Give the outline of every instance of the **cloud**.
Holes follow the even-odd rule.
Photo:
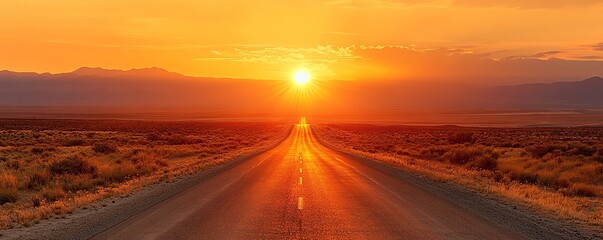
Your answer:
[[[325,34],[329,35],[333,35],[350,36],[365,36],[366,34],[353,33],[349,32],[329,31],[331,32],[325,32]]]
[[[356,2],[352,0],[329,0],[327,1],[323,1],[322,4],[325,5],[330,5],[337,6],[342,5],[346,5]]]
[[[595,5],[603,2],[600,0],[573,0],[571,1],[565,0],[503,0],[453,0],[453,5],[473,7],[500,7],[523,8],[533,9],[544,8],[552,8],[575,7],[585,7]]]
[[[548,59],[554,57],[559,54],[565,53],[564,51],[552,50],[554,51],[549,51],[539,52],[532,54],[526,55],[512,56],[508,56],[502,58],[504,59]]]
[[[603,42],[596,44],[593,46],[594,50],[599,51],[603,51]]]
[[[511,57],[499,59],[492,59],[483,54],[477,54],[461,49],[416,49],[408,47],[394,46],[387,46],[358,48],[354,49],[354,54],[368,64],[372,65],[381,70],[376,72],[373,78],[378,79],[385,78],[399,80],[406,80],[459,82],[490,85],[535,82],[547,82],[580,80],[595,75],[603,75],[603,61],[589,60],[567,60],[556,58],[551,58],[543,60],[538,57],[551,56],[562,51],[552,51],[537,53],[527,57]]]
[[[215,56],[197,58],[197,60],[226,60],[250,62],[276,64],[290,63],[299,64],[326,64],[347,61],[358,58],[352,54],[353,46],[341,47],[327,45],[325,46],[319,46],[312,48],[269,47],[238,47],[233,49],[222,51],[214,50],[210,52]]]
[[[566,0],[430,0],[426,1],[412,0],[388,0],[386,1],[394,4],[417,5],[434,5],[434,4],[459,7],[503,7],[514,8],[537,9],[563,8],[566,7],[586,7],[603,3],[601,0],[574,0],[570,1]],[[379,0],[375,2],[384,2]]]
[[[539,52],[530,56],[530,57],[535,58],[543,58],[550,57],[557,54],[563,53],[563,51],[547,51],[543,52]]]
[[[603,60],[603,57],[601,56],[590,55],[586,56],[581,56],[575,57],[578,59],[593,60]]]

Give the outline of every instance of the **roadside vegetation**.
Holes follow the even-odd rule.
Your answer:
[[[341,125],[312,126],[318,139],[329,146],[343,151],[381,161],[413,171],[443,181],[450,181],[489,193],[493,193],[514,201],[528,204],[565,218],[584,221],[603,227],[603,128],[477,128],[443,127],[378,126],[368,125]]]
[[[172,181],[179,176],[195,173],[238,156],[259,151],[277,143],[286,136],[288,128],[285,124],[259,123],[154,122],[134,121],[66,120],[0,120],[0,229],[18,226],[27,226],[46,218],[59,217],[87,204],[106,197],[125,195],[146,185],[163,181]]]

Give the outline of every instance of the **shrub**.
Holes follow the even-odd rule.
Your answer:
[[[409,156],[411,155],[411,152],[408,151],[403,149],[397,149],[395,152],[396,155]]]
[[[14,202],[18,200],[19,194],[17,190],[18,189],[14,189],[0,188],[0,205],[6,203],[10,202]]]
[[[447,162],[458,165],[461,165],[474,160],[477,156],[479,153],[470,149],[464,148],[460,148],[462,149],[454,149],[448,152],[444,155],[442,156]]]
[[[476,142],[476,138],[473,132],[454,132],[448,136],[448,139],[449,143],[454,144],[461,144],[468,143],[472,144]]]
[[[18,199],[19,195],[17,188],[18,183],[16,177],[9,173],[5,173],[1,175],[0,176],[0,204],[3,204],[9,202],[14,202]]]
[[[62,178],[63,182],[62,185],[62,189],[66,191],[72,192],[76,192],[80,190],[90,190],[95,188],[96,186],[95,181],[93,181],[93,180],[89,174],[84,174],[82,175],[67,175]]]
[[[596,162],[603,163],[603,156],[599,155],[594,155],[596,156],[592,156],[591,159]]]
[[[497,159],[499,158],[499,154],[495,153],[491,149],[479,146],[481,147],[462,147],[454,148],[444,154],[441,158],[446,161],[452,164],[460,165],[464,165],[470,168],[475,168],[489,170],[493,170],[497,168],[498,164]]]
[[[471,162],[469,166],[473,168],[488,170],[496,170],[498,166],[498,161],[496,157],[492,155],[483,155],[485,156],[480,156],[475,159],[475,161]]]
[[[378,145],[373,148],[378,152],[390,152],[394,150],[395,148],[396,147],[392,144],[387,144],[383,145]],[[229,148],[227,147],[223,148],[226,150],[229,150]],[[235,146],[231,148],[234,149],[238,148]]]
[[[17,179],[15,176],[9,173],[4,173],[0,175],[0,188],[9,188],[16,189],[18,184]]]
[[[139,170],[135,165],[130,162],[125,162],[119,166],[115,167],[102,168],[98,174],[101,179],[105,180],[104,184],[115,182],[121,182],[132,176],[139,174]]]
[[[21,163],[17,160],[12,160],[7,163],[7,167],[11,169],[17,170],[21,169]]]
[[[42,189],[40,193],[42,197],[44,197],[47,201],[51,202],[56,201],[65,197],[66,195],[64,191],[59,187],[55,185],[53,186],[48,186]]]
[[[553,152],[557,150],[562,151],[566,149],[564,146],[556,144],[541,144],[537,145],[534,145],[527,148],[526,147],[526,151],[536,158],[541,158],[548,154]]]
[[[161,136],[159,134],[155,133],[151,133],[147,135],[147,139],[150,141],[157,141],[161,140]]]
[[[95,166],[91,164],[87,161],[77,156],[73,156],[64,160],[50,164],[50,171],[55,174],[91,174],[96,172],[97,170]]]
[[[509,173],[509,177],[514,180],[516,180],[523,183],[529,183],[533,184],[538,182],[538,176],[537,176],[534,174],[527,171],[514,171],[516,172],[511,172]]]
[[[113,145],[115,144],[103,143],[97,143],[99,144],[95,144],[92,148],[92,150],[98,153],[104,154],[113,153],[117,152],[117,146]]]
[[[30,189],[36,189],[41,187],[47,183],[50,179],[51,177],[49,172],[45,169],[39,171],[37,171],[32,174],[29,178],[28,180],[27,187]]]
[[[598,163],[603,163],[603,146],[599,146],[596,148],[598,148],[597,152],[591,157],[593,161],[600,162]]]
[[[32,203],[34,207],[38,207],[45,204],[46,201],[45,200],[42,196],[38,195],[33,195],[29,197],[29,199]]]
[[[558,189],[563,188],[568,188],[570,185],[570,181],[568,179],[562,178],[558,178],[554,180],[552,184],[554,185],[551,185]]]
[[[450,148],[449,147],[439,146],[433,146],[421,150],[420,152],[420,156],[423,158],[428,159],[435,159],[439,158],[450,150]]]
[[[130,161],[135,164],[142,163],[148,161],[150,161],[155,160],[155,156],[152,155],[146,152],[143,152],[139,150],[134,150],[136,151],[133,151],[131,156],[129,158]]]
[[[68,139],[63,145],[67,147],[74,146],[84,146],[88,143],[85,140],[81,139]]]
[[[31,151],[33,154],[41,154],[45,151],[43,150],[45,149],[37,147],[33,147]]]
[[[196,142],[192,140],[185,136],[181,135],[177,134],[179,135],[174,135],[165,137],[164,139],[167,143],[169,145],[178,145],[193,144]]]
[[[588,146],[584,144],[580,144],[571,149],[570,153],[573,155],[592,156],[597,152],[597,148],[594,146]]]
[[[589,197],[593,197],[597,196],[597,188],[593,186],[581,183],[576,183],[571,186],[571,193],[577,196]]]

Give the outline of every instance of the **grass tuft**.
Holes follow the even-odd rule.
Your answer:
[[[70,139],[66,141],[65,141],[63,145],[64,146],[68,147],[77,146],[83,146],[87,145],[87,142],[85,140],[81,139]]]
[[[2,173],[4,174],[0,174],[0,204],[2,204],[10,202],[15,202],[19,197],[19,193],[17,189],[18,182],[16,177],[10,173]]]
[[[73,156],[58,162],[52,163],[50,166],[50,172],[56,174],[91,174],[96,172],[96,167],[85,160],[78,156]]]
[[[92,150],[97,153],[105,154],[114,153],[118,151],[117,146],[113,145],[115,144],[103,143],[98,143],[93,145]]]
[[[459,132],[454,132],[449,135],[448,138],[448,142],[451,144],[463,144],[467,143],[469,144],[473,144],[477,141],[475,134],[471,132],[465,131],[457,131]]]

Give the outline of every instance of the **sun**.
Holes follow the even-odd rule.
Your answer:
[[[307,71],[301,70],[299,70],[294,74],[293,78],[294,82],[299,85],[303,85],[307,84],[310,80],[310,75]]]

